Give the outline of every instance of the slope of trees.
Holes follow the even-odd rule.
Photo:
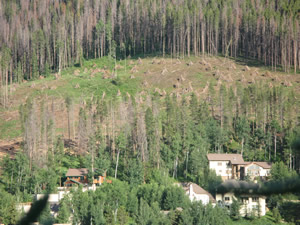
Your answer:
[[[210,87],[208,98],[199,101],[195,94],[178,98],[174,95],[167,95],[162,98],[158,93],[134,97],[121,95],[111,98],[93,97],[81,102],[78,120],[75,121],[73,99],[68,97],[60,107],[65,107],[66,137],[76,142],[78,146],[64,146],[64,138],[57,135],[55,121],[54,105],[49,102],[29,98],[25,104],[20,106],[20,117],[24,135],[23,149],[16,154],[13,160],[6,156],[1,163],[2,171],[1,180],[4,185],[3,196],[12,202],[30,201],[33,194],[51,192],[55,192],[57,186],[61,184],[68,168],[89,168],[89,176],[106,174],[114,178],[113,187],[105,186],[94,193],[76,193],[72,203],[67,201],[62,204],[58,219],[62,223],[69,214],[70,206],[75,214],[73,218],[75,223],[85,221],[105,224],[133,220],[138,224],[158,223],[163,224],[202,224],[201,220],[207,220],[209,224],[225,224],[220,218],[227,218],[224,212],[197,204],[185,204],[182,194],[170,184],[177,180],[192,181],[213,193],[221,182],[221,178],[208,169],[206,154],[212,152],[243,153],[245,160],[264,161],[275,162],[271,174],[271,179],[280,181],[284,177],[292,177],[299,168],[299,147],[296,142],[300,135],[297,101],[291,89],[280,87],[268,88],[258,85],[253,85],[246,88],[228,88],[224,86],[217,91]],[[162,210],[173,210],[178,206],[183,208],[182,213],[171,212],[166,218],[161,215],[154,217]],[[3,208],[3,213],[10,208],[9,204]],[[2,220],[15,220],[15,217],[7,217]],[[43,218],[47,219],[49,215],[45,214]],[[75,128],[75,132],[69,132]]]
[[[139,183],[148,179],[147,174],[154,168],[165,171],[174,178],[179,177],[197,182],[209,189],[207,185],[208,177],[206,158],[207,152],[230,153],[241,153],[247,161],[268,161],[273,162],[284,161],[289,169],[300,170],[298,147],[294,144],[300,135],[297,101],[292,90],[281,87],[267,88],[263,85],[254,85],[247,88],[228,88],[224,86],[218,91],[210,88],[207,99],[199,101],[195,94],[181,98],[171,95],[161,98],[158,94],[133,97],[119,95],[112,99],[93,97],[80,105],[78,120],[74,120],[73,112],[70,106],[71,98],[65,102],[65,115],[68,127],[64,127],[69,137],[77,143],[77,147],[73,148],[75,154],[85,159],[89,168],[96,173],[101,174],[105,171],[110,175],[130,182]],[[34,170],[33,164],[40,166],[46,165],[49,160],[57,160],[62,164],[60,156],[64,154],[62,142],[56,143],[56,131],[54,113],[51,104],[28,99],[26,104],[20,106],[20,116],[24,133],[24,150],[28,158],[29,169]],[[71,126],[76,131],[70,135]],[[131,176],[137,176],[133,181]]]
[[[140,0],[136,1],[104,0],[75,0],[65,1],[41,0],[23,1],[14,0],[0,2],[0,26],[1,66],[0,73],[1,87],[1,104],[6,105],[9,92],[7,85],[16,82],[37,78],[41,75],[48,75],[50,70],[60,73],[62,68],[78,63],[81,64],[83,58],[94,58],[106,55],[116,55],[123,57],[130,55],[153,53],[170,54],[174,57],[205,54],[216,54],[221,53],[226,56],[239,56],[252,57],[262,61],[267,65],[271,65],[275,71],[279,64],[289,73],[292,69],[296,72],[300,65],[299,48],[299,13],[300,5],[298,0],[255,1],[245,0],[220,1],[214,0],[209,1],[199,0],[172,1],[168,0]]]

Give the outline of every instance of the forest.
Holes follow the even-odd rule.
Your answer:
[[[300,54],[299,41],[299,21],[300,1],[293,0],[71,0],[2,0],[0,4],[0,139],[6,137],[21,138],[18,151],[0,158],[0,223],[16,224],[24,215],[15,208],[20,203],[33,201],[33,195],[41,193],[55,193],[65,180],[65,174],[69,168],[89,168],[89,177],[107,175],[112,180],[112,184],[105,184],[93,192],[82,192],[79,187],[61,201],[57,218],[51,217],[49,205],[38,219],[41,224],[66,223],[72,214],[72,224],[256,224],[297,224],[300,220],[296,212],[299,207],[299,192],[269,195],[267,201],[270,211],[266,217],[251,216],[242,220],[238,212],[238,204],[230,210],[190,201],[182,189],[173,185],[177,182],[194,182],[213,194],[222,181],[208,166],[207,153],[241,153],[246,161],[265,161],[273,164],[269,181],[278,181],[299,177],[300,168],[299,83]],[[160,89],[155,86],[161,80]],[[289,204],[287,200],[296,201]]]
[[[136,1],[126,0],[67,0],[33,0],[29,1],[11,0],[5,0],[0,2],[0,30],[1,64],[0,76],[1,84],[1,104],[5,106],[8,100],[8,84],[25,80],[36,79],[47,74],[51,71],[59,73],[64,68],[77,63],[81,63],[83,59],[96,58],[106,55],[122,57],[153,53],[162,55],[169,54],[175,57],[206,54],[215,55],[220,54],[233,57],[242,56],[257,59],[272,67],[274,71],[280,66],[284,71],[296,73],[300,65],[299,36],[299,17],[300,3],[296,0],[277,0],[273,1],[261,0],[176,0],[140,0]]]
[[[180,181],[193,181],[212,193],[222,181],[214,172],[209,170],[206,156],[208,152],[242,153],[246,161],[266,161],[273,162],[271,180],[279,180],[296,176],[299,169],[299,152],[298,139],[300,132],[298,122],[297,106],[292,92],[282,88],[267,89],[265,86],[238,90],[240,98],[236,97],[233,91],[223,86],[217,94],[214,88],[209,90],[210,101],[199,101],[195,95],[180,100],[174,96],[167,95],[162,99],[157,93],[145,97],[145,102],[136,102],[133,97],[117,96],[111,99],[93,98],[79,103],[80,107],[77,118],[74,111],[75,103],[71,97],[67,97],[64,101],[67,125],[67,137],[63,137],[56,132],[55,116],[53,103],[43,100],[38,102],[36,98],[28,99],[26,103],[20,106],[19,110],[23,133],[23,150],[18,152],[13,161],[7,156],[2,161],[2,177],[6,198],[12,193],[10,203],[31,201],[33,194],[56,192],[57,186],[62,185],[67,168],[89,168],[90,176],[101,175],[106,172],[113,180],[113,187],[108,183],[94,193],[83,193],[79,190],[71,200],[65,200],[58,218],[65,221],[71,210],[76,213],[73,222],[99,224],[201,224],[204,219],[210,224],[229,224],[233,213],[229,214],[222,209],[203,206],[199,203],[189,203],[181,188],[176,188],[172,183]],[[275,215],[280,204],[285,204],[282,195],[275,195],[270,197],[269,204]],[[152,217],[160,210],[173,211],[166,217]],[[258,224],[274,223],[263,218]],[[40,220],[52,218],[46,213]],[[185,208],[181,213],[175,210],[179,207]],[[287,198],[298,199],[295,193]],[[212,214],[203,213],[208,209]],[[254,219],[249,217],[250,222]]]

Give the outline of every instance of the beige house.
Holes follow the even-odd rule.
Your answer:
[[[216,171],[217,176],[221,176],[223,181],[231,179],[241,179],[243,178],[245,174],[244,167],[245,163],[241,154],[207,154],[207,156],[209,163],[209,168]]]
[[[245,174],[251,178],[252,179],[259,176],[260,177],[264,178],[270,175],[271,168],[272,164],[268,162],[247,162],[247,164],[245,166]]]
[[[256,177],[266,178],[270,173],[271,167],[271,163],[267,162],[245,162],[241,154],[206,154],[209,162],[209,168],[215,171],[218,176],[221,176],[223,181],[234,179],[238,179],[242,180],[248,175],[252,180]]]
[[[248,183],[244,181],[238,181],[232,180],[224,182],[218,189],[216,196],[216,200],[217,204],[225,207],[230,208],[232,203],[233,203],[233,199],[240,201],[241,206],[240,207],[240,212],[241,216],[253,215],[258,216],[264,216],[266,213],[266,196],[256,194],[252,191],[260,186],[258,184]],[[235,194],[235,191],[239,191],[240,194]]]
[[[198,185],[194,183],[181,183],[181,185],[191,201],[200,201],[205,205],[209,203],[215,203],[215,200],[211,194],[202,188]]]

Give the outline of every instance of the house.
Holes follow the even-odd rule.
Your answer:
[[[259,188],[259,184],[253,183],[249,183],[244,181],[228,180],[220,185],[217,189],[216,200],[217,204],[221,206],[227,207],[229,210],[234,199],[240,202],[240,212],[241,216],[250,216],[248,215],[264,216],[266,213],[266,196],[261,195],[256,193],[252,190],[256,190]]]
[[[243,179],[245,174],[244,167],[246,163],[245,163],[241,154],[207,154],[207,156],[209,163],[209,168],[216,171],[217,176],[221,176],[223,181],[231,179]]]
[[[249,178],[253,179],[258,176],[264,178],[270,175],[271,168],[272,164],[268,162],[247,162],[247,164],[245,166],[245,175],[251,177]]]
[[[107,179],[106,178],[106,171],[104,175],[105,176],[99,176],[96,178],[94,177],[92,181],[92,182],[89,182],[88,177],[88,169],[86,168],[81,168],[77,169],[71,168],[67,171],[66,176],[66,181],[64,182],[64,186],[67,187],[71,187],[74,185],[78,185],[82,184],[82,185],[86,186],[90,183],[93,185],[92,191],[93,190],[95,190],[95,186],[103,184],[104,182],[108,183],[112,183],[112,181]]]
[[[64,183],[65,188],[66,187],[70,187],[74,185],[75,184],[79,185],[80,184],[87,185],[88,183],[88,178],[87,180],[88,173],[88,169],[86,168],[81,168],[77,169],[71,168],[67,171],[66,175],[67,179]]]
[[[202,188],[198,185],[194,183],[181,183],[181,185],[191,201],[200,201],[205,205],[211,202],[211,203],[215,203],[215,200],[211,194]]]

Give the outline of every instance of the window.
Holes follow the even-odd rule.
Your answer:
[[[222,173],[222,170],[219,170],[219,173]]]
[[[218,162],[218,166],[222,166],[222,162]]]
[[[241,197],[242,202],[244,203],[248,202],[249,198],[248,200],[248,197]]]
[[[230,201],[230,197],[225,197],[225,201]]]
[[[253,197],[252,200],[252,202],[258,202],[258,197]]]

